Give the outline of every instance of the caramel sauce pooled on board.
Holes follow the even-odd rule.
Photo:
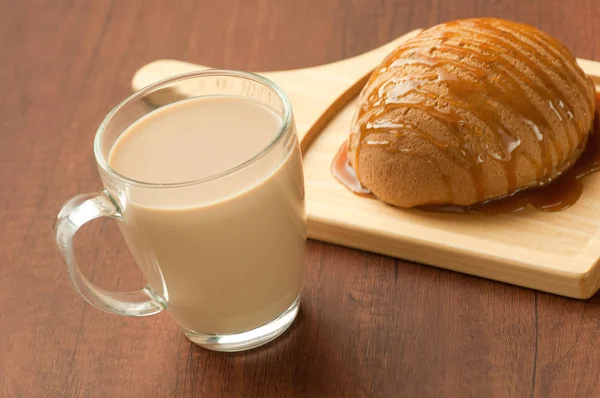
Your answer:
[[[477,214],[490,215],[520,211],[530,204],[539,210],[550,212],[563,210],[574,204],[581,195],[583,188],[580,178],[600,170],[600,91],[596,95],[596,112],[593,129],[590,133],[585,149],[574,165],[553,181],[545,185],[521,190],[503,197],[467,206],[445,205],[431,205],[417,207],[425,211],[465,214]],[[359,182],[348,158],[347,142],[343,142],[332,164],[331,171],[335,178],[355,194],[374,197]]]
[[[556,166],[565,164],[577,144],[582,142],[590,126],[582,126],[575,116],[574,105],[561,91],[551,73],[570,83],[577,97],[586,99],[585,113],[592,113],[594,105],[588,98],[587,76],[565,61],[573,58],[563,45],[527,25],[515,24],[509,29],[491,17],[451,22],[426,30],[397,48],[380,67],[381,74],[406,65],[419,65],[418,71],[409,75],[377,81],[373,76],[369,93],[357,111],[356,120],[361,120],[355,135],[356,148],[352,162],[355,170],[361,170],[358,166],[361,149],[368,146],[379,146],[391,151],[401,151],[414,156],[427,158],[433,164],[437,163],[435,158],[420,151],[400,147],[394,138],[412,135],[431,144],[444,157],[467,171],[470,175],[476,197],[481,201],[485,199],[485,182],[482,176],[482,163],[488,159],[499,161],[504,169],[508,193],[517,190],[516,157],[511,155],[521,144],[521,140],[504,121],[497,105],[501,104],[516,114],[533,130],[541,156],[534,156],[524,151],[518,155],[528,159],[535,169],[537,184],[542,185],[545,179],[551,178]],[[393,109],[408,110],[416,108],[424,111],[431,117],[445,125],[457,144],[445,142],[410,123],[382,123],[379,118]],[[546,115],[529,100],[528,91],[547,101]],[[452,204],[453,196],[447,171],[439,167],[441,176],[446,183],[446,200]],[[446,88],[444,93],[439,95],[428,90],[427,83],[436,82]],[[549,139],[552,131],[557,131],[566,137],[567,150],[556,140]],[[436,57],[435,51],[450,54],[458,60]],[[372,134],[389,134],[390,139],[370,139]],[[469,122],[469,118],[483,122],[487,133],[475,124]],[[547,119],[550,111],[561,123]],[[475,39],[476,46],[468,45],[464,40]],[[528,69],[537,77],[533,80],[523,69]],[[566,71],[575,72],[568,77]]]
[[[361,185],[357,178],[356,174],[349,161],[347,152],[348,150],[347,142],[344,142],[339,149],[335,157],[331,167],[331,171],[334,177],[356,195],[368,197],[372,196],[369,190]]]

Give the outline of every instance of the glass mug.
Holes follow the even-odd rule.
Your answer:
[[[285,93],[271,81],[254,74],[234,71],[207,70],[176,76],[151,85],[135,93],[115,107],[102,122],[95,136],[94,153],[104,188],[103,192],[73,197],[59,212],[55,227],[57,248],[66,265],[66,272],[74,288],[87,302],[104,311],[120,315],[145,316],[167,310],[192,342],[209,349],[221,351],[238,351],[255,347],[274,339],[290,326],[298,312],[303,279],[306,226],[302,164],[290,101]],[[243,97],[264,104],[281,116],[282,124],[277,134],[268,145],[250,159],[222,173],[195,181],[161,184],[133,180],[112,169],[108,163],[108,155],[118,137],[133,123],[158,108],[190,98],[216,95]],[[96,287],[79,272],[73,247],[73,238],[78,229],[87,222],[102,216],[116,219],[123,236],[148,284],[143,290],[132,292],[109,292]]]

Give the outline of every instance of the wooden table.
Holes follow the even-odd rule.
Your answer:
[[[427,397],[545,397],[600,396],[600,295],[584,303],[403,261],[313,241],[308,244],[306,288],[301,313],[292,328],[275,343],[246,353],[224,354],[201,350],[186,340],[167,314],[139,319],[110,316],[86,305],[67,284],[53,252],[50,231],[56,211],[66,199],[78,193],[98,190],[101,186],[92,155],[92,139],[99,122],[114,105],[129,94],[129,81],[137,68],[157,58],[171,58],[231,69],[259,70],[296,68],[329,62],[359,54],[413,29],[457,18],[492,15],[531,23],[558,37],[579,57],[600,60],[600,2],[596,0],[469,0],[329,1],[255,0],[204,1],[0,0],[0,397],[241,397],[326,397],[330,396]],[[100,286],[112,290],[134,289],[144,284],[114,223],[99,221],[86,226],[76,245],[84,271]]]

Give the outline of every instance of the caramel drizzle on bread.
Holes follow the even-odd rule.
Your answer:
[[[492,18],[480,18],[445,23],[423,31],[390,54],[375,72],[363,90],[353,124],[356,150],[350,160],[360,181],[359,157],[361,149],[372,145],[426,159],[429,163],[438,165],[437,157],[398,144],[397,136],[413,135],[435,147],[440,155],[469,172],[478,201],[486,199],[482,165],[488,158],[502,163],[509,194],[524,187],[517,185],[516,156],[525,157],[535,168],[536,180],[528,186],[545,184],[571,166],[584,148],[591,125],[583,125],[594,112],[593,85],[564,46],[551,37],[530,26]],[[445,125],[452,139],[443,139],[413,123],[386,120],[383,116],[393,110],[405,112],[420,110]],[[524,123],[535,137],[539,153],[521,150],[521,137],[514,133],[514,123]],[[448,204],[453,202],[451,178],[442,167],[436,166],[445,184]],[[557,137],[566,141],[566,150]],[[438,85],[436,90],[431,90],[432,84]],[[407,67],[411,68],[409,73],[403,72]]]

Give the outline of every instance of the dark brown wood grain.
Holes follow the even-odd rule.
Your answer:
[[[292,328],[274,343],[245,353],[223,354],[202,350],[186,340],[167,314],[138,319],[109,316],[85,304],[67,284],[52,250],[51,229],[55,214],[66,199],[78,193],[96,191],[101,187],[92,155],[92,138],[101,119],[116,103],[128,95],[132,74],[144,64],[158,58],[171,58],[229,69],[274,70],[321,64],[355,55],[380,45],[412,29],[452,19],[476,16],[497,16],[530,23],[558,37],[579,57],[600,60],[600,3],[596,0],[401,0],[395,1],[293,0],[161,1],[136,0],[0,0],[0,397],[350,397],[354,396],[399,397],[547,397],[600,396],[600,296],[584,302],[559,297],[319,242],[308,242],[306,285],[301,312]],[[101,287],[114,290],[134,289],[144,284],[114,223],[99,221],[86,226],[76,242],[82,269]]]

